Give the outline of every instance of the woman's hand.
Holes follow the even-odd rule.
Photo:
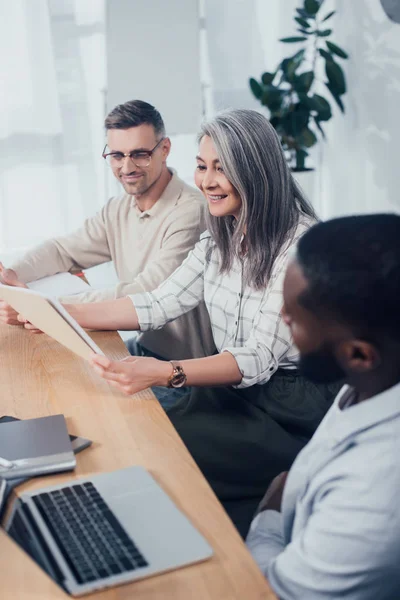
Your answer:
[[[26,319],[23,315],[19,314],[17,316],[17,320],[19,325],[23,325],[25,329],[29,330],[32,333],[38,334],[42,334],[44,332],[43,331],[39,329]]]
[[[0,322],[9,325],[21,325],[18,318],[18,313],[8,304],[4,301],[0,299]]]
[[[18,313],[8,304],[4,301],[0,299],[0,322],[10,325],[21,325],[18,319]],[[15,287],[19,287],[28,288],[25,284],[18,280],[18,276],[14,270],[5,268],[0,261],[0,283],[11,286]]]
[[[147,357],[128,357],[120,361],[113,361],[103,356],[92,354],[89,360],[94,369],[100,376],[125,394],[130,395],[156,385],[161,386],[166,386],[169,378],[172,374],[173,368],[169,362]]]

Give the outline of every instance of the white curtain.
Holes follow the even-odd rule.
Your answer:
[[[101,155],[103,139],[102,124],[104,116],[105,67],[104,0],[0,0],[0,150],[0,258],[5,261],[32,245],[52,236],[63,234],[77,226],[104,202],[104,167]]]

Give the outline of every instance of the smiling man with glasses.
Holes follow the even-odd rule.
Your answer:
[[[127,129],[117,129],[109,128],[107,134],[108,142],[105,147],[102,155],[112,170],[114,175],[119,179],[125,190],[130,195],[134,195],[138,206],[142,211],[150,209],[159,199],[159,192],[164,190],[172,177],[172,172],[166,167],[166,159],[170,151],[171,143],[169,139],[163,135],[152,149],[147,149],[146,144],[151,145],[157,136],[156,127],[144,122],[141,126]],[[115,149],[129,145],[136,148],[126,152]],[[160,126],[159,136],[165,128]]]
[[[111,111],[105,120],[107,142],[102,155],[118,181],[122,184],[125,193],[110,199],[100,212],[88,219],[79,230],[66,236],[50,240],[33,249],[6,271],[0,265],[0,274],[7,283],[18,285],[60,272],[85,269],[113,260],[119,280],[117,287],[101,290],[95,290],[63,299],[67,303],[101,301],[153,290],[179,266],[198,240],[205,227],[206,208],[202,194],[182,181],[166,164],[172,143],[167,136],[161,114],[151,105],[138,99],[118,106]],[[138,343],[127,343],[131,353],[151,353],[166,359],[201,357],[212,353],[214,349],[206,308],[202,305],[193,311],[168,324],[161,330],[142,333]],[[10,307],[0,301],[0,321],[18,325],[17,316]]]

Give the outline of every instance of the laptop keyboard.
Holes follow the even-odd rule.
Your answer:
[[[92,483],[87,483],[74,485],[50,492],[36,495],[32,499],[51,533],[56,541],[60,550],[74,575],[78,583],[82,584],[116,575],[148,566],[148,563]]]

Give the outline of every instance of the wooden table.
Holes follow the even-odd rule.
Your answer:
[[[1,392],[0,397],[0,415],[8,414],[22,419],[61,413],[65,414],[69,432],[93,439],[94,445],[77,456],[77,467],[75,473],[38,478],[19,487],[18,493],[86,475],[140,464],[145,466],[213,547],[215,554],[211,560],[93,595],[102,600],[142,599],[205,600],[210,599],[271,600],[275,597],[235,529],[200,472],[150,389],[131,397],[123,396],[98,377],[88,364],[45,335],[34,335],[20,328],[0,325]],[[1,598],[46,600],[69,597],[0,529]],[[94,339],[110,358],[123,358],[128,353],[117,333],[98,332],[93,334]]]

